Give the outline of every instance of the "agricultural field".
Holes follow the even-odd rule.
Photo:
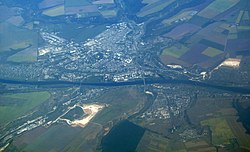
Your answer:
[[[237,121],[239,117],[237,116],[237,112],[232,106],[233,99],[230,97],[220,97],[208,98],[198,97],[196,104],[190,108],[187,112],[192,124],[199,125],[200,123],[203,127],[208,125],[211,130],[211,140],[213,145],[228,145],[232,144],[230,139],[235,138],[239,144],[239,148],[240,147],[244,149],[250,149],[249,145],[250,137],[246,132],[245,128],[243,127],[242,123]],[[186,147],[191,150],[192,150],[196,149],[200,147],[207,148],[211,146],[209,142],[208,141],[210,140],[207,140],[203,142],[202,146],[199,146],[200,143],[193,142],[189,143],[185,143]]]
[[[250,39],[250,30],[249,25],[250,21],[249,8],[249,1],[229,0],[216,0],[211,3],[207,5],[203,5],[204,8],[200,7],[185,10],[172,17],[163,20],[162,23],[168,26],[176,22],[179,22],[172,29],[163,35],[176,41],[182,45],[186,46],[185,52],[179,51],[180,54],[172,53],[177,51],[166,50],[162,51],[167,54],[162,53],[160,56],[161,61],[165,64],[177,64],[181,65],[185,67],[189,67],[195,64],[204,69],[207,69],[218,66],[225,58],[229,57],[242,57],[241,54],[248,54]],[[188,16],[189,13],[191,13],[193,17]],[[191,12],[197,10],[196,14]],[[226,12],[230,9],[230,13]],[[214,20],[210,19],[214,18]]]
[[[31,47],[24,49],[24,50],[17,53],[9,57],[8,57],[7,61],[14,62],[18,62],[16,63],[23,62],[33,62],[37,61],[37,48],[35,47]]]
[[[168,25],[166,26],[170,25],[174,24],[173,23],[182,21],[186,21],[190,20],[193,16],[194,15],[196,14],[196,11],[188,10],[183,12],[182,12],[168,19],[164,19],[162,22],[162,23]]]
[[[6,6],[2,5],[0,5],[0,15],[1,13],[0,18],[0,22],[2,22],[14,17],[18,17],[17,16],[16,8],[10,8]]]
[[[144,4],[148,4],[149,5],[158,1],[160,0],[143,0],[142,3]]]
[[[0,46],[0,51],[6,51],[22,49],[32,46],[37,47],[38,43],[38,39],[39,37],[37,32],[23,28],[20,28],[8,23],[4,22],[5,23],[0,23],[0,39],[1,37]]]
[[[188,51],[188,48],[182,45],[175,45],[177,46],[173,46],[169,48],[165,48],[162,53],[161,55],[165,56],[163,55],[168,55],[174,57],[179,58]]]
[[[197,151],[201,152],[216,151],[216,148],[210,145],[207,141],[201,139],[199,140],[189,141],[184,143],[186,148],[188,152],[192,152]]]
[[[216,0],[213,2],[203,10],[202,11],[198,13],[198,15],[206,18],[212,18],[220,14],[221,13],[222,13],[232,7],[238,3],[239,3],[240,0]]]
[[[138,145],[136,150],[139,152],[146,152],[144,151],[151,152],[161,152],[165,151],[178,152],[186,152],[186,151],[185,147],[183,143],[179,141],[170,141],[170,140],[165,138],[160,135],[147,131],[146,131],[143,136],[139,144]]]
[[[212,142],[214,145],[229,144],[230,139],[234,138],[234,136],[227,122],[224,118],[211,118],[213,119],[209,119],[202,121],[201,120],[201,125],[204,126],[209,126],[212,132]]]
[[[58,31],[58,36],[59,36],[66,39],[71,39],[79,43],[79,42],[83,42],[90,38],[93,38],[105,30],[106,30],[106,26],[105,24],[93,26],[88,26],[86,27],[79,24],[58,24],[56,25],[51,25],[51,28],[56,29],[54,30]],[[68,29],[69,30],[64,30],[64,29]],[[80,31],[78,30],[81,29]]]
[[[48,0],[45,0],[41,1],[38,5],[39,9],[45,9],[50,8],[64,4],[64,0],[52,0],[54,1]]]
[[[43,10],[42,14],[47,16],[54,17],[65,15],[77,15],[79,19],[80,18],[90,17],[95,16],[102,16],[105,18],[116,17],[117,14],[116,11],[114,0],[100,0],[96,1],[82,0],[68,0],[62,1],[64,0],[58,0],[51,2],[47,0],[43,0],[39,5],[39,8]]]
[[[103,110],[99,112],[93,120],[93,122],[98,123],[103,125],[110,121],[124,117],[126,118],[127,117],[133,113],[139,110],[146,100],[138,90],[134,88],[126,88],[122,89],[112,90],[108,92],[101,97],[96,100],[102,103],[108,104],[108,106],[103,109]]]
[[[87,0],[65,0],[64,4],[65,2],[65,7],[72,7],[79,6],[90,5],[91,3]]]
[[[51,126],[45,130],[43,127],[36,128],[36,129],[26,133],[21,136],[16,138],[13,142],[13,145],[18,149],[24,151],[34,151],[41,152],[48,151],[75,152],[79,152],[83,149],[86,151],[95,151],[95,147],[97,146],[97,138],[98,134],[102,129],[102,127],[95,124],[90,124],[85,127],[86,128],[76,127],[72,127],[68,125],[64,124],[59,124]]]
[[[28,93],[4,94],[0,95],[0,124],[3,124],[12,121],[25,114],[26,114],[33,109],[49,99],[50,97],[50,93],[48,92],[30,92]],[[10,112],[11,110],[11,114]]]
[[[145,131],[145,129],[138,126],[131,122],[127,120],[122,120],[124,121],[121,121],[111,129],[109,133],[103,137],[101,142],[102,152],[124,152],[135,151],[137,146],[141,139]]]
[[[141,11],[137,13],[137,16],[140,17],[144,17],[151,14],[156,13],[162,10],[176,0],[167,0],[169,1],[161,0],[157,0],[157,2],[156,0],[153,4],[152,1],[148,1],[148,3],[146,0],[146,4],[147,3],[149,4],[147,5],[140,10]]]
[[[233,116],[235,117],[231,117],[227,118],[228,125],[229,125],[233,133],[236,137],[239,143],[240,147],[244,148],[242,149],[246,149],[250,150],[250,135],[245,133],[247,132],[246,131],[242,124],[243,123],[236,121],[238,120],[238,116]]]
[[[186,23],[184,24],[183,24],[179,26],[178,26],[169,32],[170,33],[165,34],[165,36],[169,37],[175,40],[180,40],[187,35],[190,35],[200,30],[200,27],[197,26],[192,24]]]
[[[42,14],[45,15],[52,17],[64,15],[65,11],[64,13],[64,5],[59,5],[61,6],[55,6],[55,7],[44,10]]]
[[[215,48],[209,47],[203,51],[202,54],[206,55],[210,57],[214,57],[224,52],[220,50]]]
[[[117,12],[114,10],[106,10],[104,11],[100,11],[101,14],[106,18],[113,17],[117,15]]]

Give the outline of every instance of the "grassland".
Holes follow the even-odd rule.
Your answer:
[[[100,11],[100,13],[104,16],[102,17],[109,18],[107,17],[112,17],[116,16],[117,12],[114,10],[106,10],[104,11]]]
[[[178,141],[170,141],[170,140],[163,137],[161,135],[155,134],[151,132],[146,131],[143,136],[137,147],[136,151],[141,152],[161,152],[165,151],[174,152],[186,152],[186,150],[182,142]]]
[[[106,30],[106,26],[105,24],[99,25],[94,26],[82,27],[82,25],[76,24],[60,24],[56,25],[56,28],[59,32],[58,36],[62,37],[66,39],[72,39],[77,42],[83,42],[89,38],[92,38],[96,36],[105,30]],[[78,29],[81,28],[81,30]],[[66,29],[68,30],[65,30]]]
[[[85,151],[95,151],[95,149],[97,145],[97,142],[98,138],[97,137],[98,133],[102,130],[101,126],[94,124],[90,124],[84,128],[76,127],[71,127],[65,124],[59,124],[51,126],[44,131],[40,131],[40,132],[35,130],[27,133],[19,137],[13,142],[19,151],[29,151],[44,152],[46,151],[51,152],[55,151],[66,152],[80,152],[84,150]]]
[[[125,117],[129,115],[134,112],[139,104],[143,104],[145,99],[144,98],[139,92],[136,88],[127,88],[123,89],[111,90],[112,91],[108,92],[99,99],[96,100],[110,105],[101,111],[100,111],[92,121],[103,125],[112,120],[122,118],[120,117]]]
[[[215,48],[209,47],[203,51],[202,54],[206,55],[210,57],[214,57],[224,52],[220,50]]]
[[[230,8],[237,4],[240,0],[216,0],[213,2],[208,6],[200,12],[199,13],[198,15],[206,18],[212,18],[216,16]]]
[[[173,0],[164,1],[166,0],[161,0],[159,1],[154,2],[156,3],[151,3],[147,5],[138,12],[137,15],[139,17],[144,17],[151,14],[158,12],[162,10],[173,2],[175,1]]]
[[[65,7],[73,7],[86,5],[90,5],[91,3],[89,1],[85,0],[65,0]]]
[[[143,0],[142,3],[147,4],[151,4],[156,2],[160,0]]]
[[[243,15],[244,15],[244,11],[241,10],[236,20],[236,24],[239,24],[241,20]]]
[[[30,48],[26,48],[26,49],[19,52],[13,55],[8,57],[7,60],[7,61],[14,62],[18,62],[16,63],[23,62],[33,62],[37,61],[37,48],[35,47],[28,47]]]
[[[17,54],[14,55],[9,57],[7,60],[13,62],[33,62],[37,60],[38,59],[34,56],[19,55],[15,55]]]
[[[236,136],[237,140],[242,148],[250,150],[250,135],[245,133],[246,131],[241,122],[237,122],[238,117],[236,116],[231,117],[227,118],[227,121],[231,129],[235,136]]]
[[[205,126],[209,126],[211,128],[212,134],[212,143],[215,145],[225,144],[229,144],[229,140],[234,137],[234,136],[227,122],[224,118],[213,118],[211,119],[205,120],[201,122],[201,125]]]
[[[45,12],[44,10],[42,14],[45,15],[52,17],[63,15],[64,15],[64,5],[59,5],[61,6],[56,6],[52,8],[46,9]]]
[[[196,140],[185,142],[185,146],[189,152],[195,152],[193,151],[201,152],[216,151],[216,148],[213,146],[212,146],[206,141],[202,139],[197,140],[199,141]]]
[[[38,106],[50,98],[50,93],[48,92],[31,92],[29,93],[21,93],[11,94],[1,95],[0,98],[0,124],[3,124],[14,120],[23,115],[27,113],[34,108]]]
[[[167,25],[171,25],[173,22],[183,19],[188,20],[192,18],[192,15],[191,15],[193,11],[186,11],[182,12],[168,19],[163,20],[162,23]]]
[[[162,55],[167,55],[178,58],[180,57],[188,51],[188,48],[182,45],[178,46],[180,47],[174,46],[173,46],[169,48],[165,48],[162,53]]]
[[[198,99],[195,105],[190,109],[187,112],[190,119],[193,124],[201,124],[210,127],[212,135],[212,139],[209,140],[207,138],[206,142],[209,144],[209,141],[211,140],[213,145],[225,144],[229,144],[230,143],[229,139],[232,138],[236,138],[241,148],[250,149],[250,136],[244,132],[246,131],[241,122],[237,122],[238,119],[237,112],[232,106],[233,99],[230,97],[222,97],[210,98],[198,97]],[[199,143],[193,142],[192,143],[188,142],[190,143],[185,143],[186,147],[191,150],[196,151],[200,148],[208,148],[212,145],[208,145],[207,144],[203,142],[203,144],[198,142]]]
[[[8,23],[0,23],[0,40],[1,38],[0,45],[0,52],[3,51],[8,51],[12,49],[23,49],[29,47],[27,46],[32,46],[37,47],[38,43],[38,33],[34,31],[22,28],[20,28]]]

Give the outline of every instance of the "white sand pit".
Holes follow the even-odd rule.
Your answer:
[[[84,112],[87,116],[86,115],[83,119],[71,121],[70,124],[73,126],[78,126],[85,127],[90,121],[91,120],[95,117],[96,114],[104,108],[104,106],[103,105],[91,104],[85,104],[80,108],[82,108]]]

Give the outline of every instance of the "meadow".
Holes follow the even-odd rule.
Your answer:
[[[148,131],[146,131],[143,136],[138,145],[136,151],[141,152],[146,152],[144,151],[151,152],[161,152],[165,151],[177,152],[185,152],[187,151],[185,148],[184,144],[180,141],[178,141],[170,140],[158,134],[153,133]]]
[[[102,128],[101,126],[94,124],[88,124],[85,128],[77,127],[72,127],[66,124],[57,124],[53,125],[48,128],[41,127],[37,128],[18,137],[13,141],[13,146],[20,151],[31,151],[42,152],[46,151],[75,152],[81,152],[82,150],[87,151],[94,151],[97,146],[98,141],[97,143],[98,138],[97,137]]]
[[[52,17],[61,16],[59,15],[64,15],[64,5],[59,5],[61,6],[55,6],[55,7],[44,10],[42,14],[45,15]]]
[[[104,108],[103,110],[99,112],[93,120],[93,122],[103,125],[110,121],[117,119],[119,119],[122,117],[126,117],[130,115],[135,111],[137,110],[137,106],[140,104],[143,104],[145,99],[144,98],[140,93],[139,91],[134,88],[126,88],[124,89],[112,90],[108,92],[98,99],[97,100],[97,101],[108,104],[109,106]]]
[[[0,101],[1,99],[0,106],[0,124],[3,124],[14,120],[26,114],[30,111],[44,102],[50,98],[50,93],[48,92],[30,92],[28,93],[22,93],[8,94],[4,94],[0,95]]]
[[[198,15],[206,18],[212,18],[227,10],[237,4],[240,0],[216,0],[209,5],[203,10],[201,12],[200,11]]]
[[[178,46],[173,46],[169,48],[165,48],[162,53],[162,55],[167,55],[172,56],[178,58],[180,57],[188,51],[188,48],[182,45]]]
[[[214,57],[224,52],[220,50],[215,48],[209,47],[203,51],[202,54],[206,55],[210,57]]]
[[[234,136],[226,120],[222,118],[211,118],[213,119],[209,119],[202,121],[201,120],[201,125],[205,126],[209,126],[212,132],[212,143],[215,145],[225,144],[229,144],[230,138],[231,140]]]
[[[31,46],[37,47],[38,43],[38,33],[34,31],[23,28],[20,28],[6,22],[2,22],[4,23],[0,23],[0,40],[1,38],[0,45],[0,52],[5,51],[9,51],[13,49],[15,50],[19,49],[23,49],[28,47]]]
[[[174,2],[174,0],[170,0],[166,1],[164,0],[160,0],[153,3],[150,3],[140,10],[141,11],[137,13],[137,16],[140,17],[144,17],[151,14],[156,13],[162,10],[173,2]]]
[[[15,54],[8,57],[7,60],[7,61],[14,62],[18,62],[16,63],[23,62],[33,62],[37,61],[37,47],[32,47],[32,46],[30,47],[25,49]]]

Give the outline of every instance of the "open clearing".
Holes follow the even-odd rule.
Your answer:
[[[22,93],[10,94],[0,95],[0,124],[6,123],[12,121],[25,114],[34,108],[38,106],[50,98],[50,93],[48,92],[31,92],[29,93]]]

